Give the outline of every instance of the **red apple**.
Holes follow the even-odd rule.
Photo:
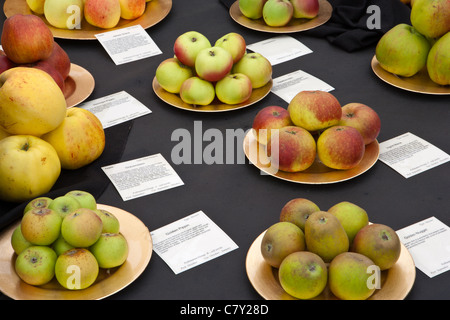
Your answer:
[[[16,64],[7,57],[3,50],[0,50],[0,74],[5,71],[18,65],[16,65]]]
[[[225,77],[231,70],[233,66],[233,58],[231,54],[226,50],[220,47],[214,46],[216,47],[207,48],[200,51],[197,56],[195,60],[195,70],[199,77],[203,79],[211,82],[215,82]]]
[[[342,170],[351,169],[357,166],[363,158],[365,150],[364,140],[358,130],[349,126],[334,126],[327,129],[321,133],[317,141],[317,154],[322,163],[329,168]]]
[[[69,57],[66,51],[56,42],[54,42],[53,49],[51,54],[45,61],[52,65],[56,70],[60,73],[64,80],[67,78],[70,72],[71,66],[71,62]]]
[[[14,62],[20,64],[36,62],[36,61],[48,58],[51,54],[53,49],[54,40],[52,32],[40,17],[30,14],[24,15],[20,14],[16,14],[6,19],[4,23],[1,38],[1,43],[4,51],[8,58]]]
[[[178,36],[174,43],[173,51],[175,55],[181,63],[185,65],[190,67],[194,67],[197,54],[203,49],[212,47],[210,41],[202,34],[196,31],[188,31]]]
[[[319,1],[317,0],[290,0],[292,4],[294,9],[293,16],[295,18],[305,18],[310,19],[314,18],[318,15],[319,9]]]
[[[288,112],[284,107],[272,105],[264,108],[259,111],[254,118],[252,127],[255,131],[254,132],[259,143],[266,145],[268,140],[270,137],[271,129],[280,129],[287,126],[294,126],[291,120]]]
[[[342,106],[342,116],[339,125],[355,127],[359,131],[362,136],[364,140],[365,145],[375,141],[379,134],[381,126],[381,122],[379,117],[377,113],[370,107],[364,104],[360,103],[350,103]]]

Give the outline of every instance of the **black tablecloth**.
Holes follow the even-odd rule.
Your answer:
[[[151,113],[121,125],[107,128],[107,143],[105,153],[99,161],[77,172],[64,172],[51,194],[55,196],[72,187],[83,188],[96,194],[99,203],[115,206],[134,214],[152,231],[197,211],[201,210],[237,243],[238,249],[177,275],[154,252],[147,268],[138,279],[122,290],[110,296],[108,300],[223,300],[261,300],[260,296],[250,283],[246,273],[245,261],[248,248],[260,233],[278,220],[280,211],[285,203],[296,197],[308,198],[325,210],[337,203],[346,200],[359,205],[367,210],[371,221],[386,224],[397,230],[433,216],[449,225],[450,162],[407,179],[380,161],[364,174],[349,180],[331,184],[297,184],[261,174],[251,163],[219,164],[173,164],[171,157],[172,149],[179,143],[170,137],[176,129],[183,128],[194,134],[194,121],[201,121],[203,132],[211,128],[220,130],[225,136],[226,129],[249,129],[257,112],[268,105],[279,105],[287,108],[287,103],[272,93],[254,105],[230,112],[204,113],[181,110],[161,101],[152,90],[152,82],[156,69],[161,61],[173,55],[173,44],[178,35],[191,30],[200,31],[213,42],[226,33],[235,32],[242,34],[249,45],[277,35],[248,29],[233,21],[224,2],[216,0],[173,0],[172,9],[165,19],[146,30],[163,53],[149,58],[116,66],[97,40],[57,39],[58,43],[68,52],[72,62],[85,68],[95,77],[95,88],[89,99],[98,98],[124,90],[148,107]],[[361,102],[373,107],[381,118],[382,128],[377,141],[381,142],[408,132],[415,134],[448,153],[450,149],[449,133],[450,113],[450,100],[448,96],[415,93],[397,88],[382,81],[373,73],[370,63],[374,55],[375,39],[388,27],[382,22],[382,30],[360,42],[357,49],[347,49],[337,44],[337,15],[330,22],[314,30],[289,34],[314,51],[304,56],[273,66],[273,79],[299,69],[313,75],[334,87],[333,93],[342,105],[352,102]],[[100,168],[104,165],[134,159],[159,153],[169,162],[184,182],[182,186],[124,202]],[[414,300],[431,299],[449,299],[450,271],[430,279],[417,268],[415,283],[406,299]],[[397,11],[388,12],[394,18],[387,23],[403,20],[409,9],[398,1],[390,0],[392,8],[405,8],[397,17]],[[351,32],[355,28],[365,34],[363,19],[355,19],[340,28]],[[359,12],[376,1],[358,1]],[[5,215],[12,206],[2,203],[1,214]],[[335,8],[350,1],[330,1]],[[236,145],[236,153],[242,152],[242,146]],[[203,140],[203,148],[211,142]],[[0,294],[1,300],[9,298]],[[0,23],[6,18],[2,15]]]

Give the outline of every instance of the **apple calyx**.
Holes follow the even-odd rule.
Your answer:
[[[384,231],[382,231],[381,235],[381,239],[386,241],[390,240],[390,236]]]
[[[308,265],[308,269],[311,273],[312,272],[316,271],[316,266],[312,264]]]
[[[27,143],[24,143],[20,149],[20,150],[27,151],[28,151],[30,146],[29,142],[25,142]]]
[[[318,221],[323,224],[327,222],[328,219],[325,217],[321,217]]]
[[[33,212],[38,215],[42,215],[43,216],[51,213],[51,210],[46,208],[41,208],[37,209]]]

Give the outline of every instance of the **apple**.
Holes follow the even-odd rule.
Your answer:
[[[89,249],[96,258],[100,268],[104,268],[107,269],[117,267],[123,264],[127,259],[129,250],[127,241],[123,235],[119,233],[103,233],[100,237],[97,242],[92,245]]]
[[[55,265],[57,258],[56,253],[50,248],[46,246],[31,246],[20,253],[17,257],[15,263],[15,270],[17,274],[22,280],[28,284],[37,286],[46,284],[52,280],[55,274],[54,271]]]
[[[325,129],[338,124],[342,115],[342,109],[340,103],[334,95],[328,92],[319,90],[305,90],[296,94],[289,104],[287,109],[294,124],[312,132]]]
[[[3,50],[10,60],[18,64],[29,63],[48,58],[52,52],[54,40],[52,32],[40,17],[30,14],[14,14],[6,19],[3,25],[1,37],[1,42]]]
[[[319,9],[319,1],[317,0],[290,0],[293,6],[294,11],[293,12],[293,18],[303,18],[310,19],[314,18],[318,15]]]
[[[426,66],[427,57],[431,47],[429,41],[413,27],[407,24],[402,23],[395,26],[388,31],[381,37],[376,46],[375,53],[377,59],[381,67],[385,70],[394,74],[405,77],[409,77],[414,75],[419,71]]]
[[[195,62],[195,70],[198,76],[203,79],[208,81],[213,82],[217,81],[225,77],[231,70],[233,66],[233,58],[231,54],[226,50],[221,47],[214,46],[216,47],[207,48],[200,51],[197,56]]]
[[[3,50],[0,50],[0,74],[7,70],[17,66],[17,64],[15,63],[7,57]]]
[[[94,283],[97,278],[99,271],[99,267],[97,261],[92,253],[88,250],[84,248],[74,248],[63,253],[57,257],[54,268],[55,276],[59,284],[63,287],[70,290],[79,290],[87,288]]]
[[[41,136],[41,138],[51,144],[55,149],[60,159],[62,168],[72,170],[83,167],[91,163],[101,156],[105,147],[105,133],[101,121],[89,110],[77,107],[72,107],[67,110],[66,116],[61,124],[55,129]]]
[[[71,245],[75,247],[88,247],[94,244],[100,237],[103,228],[101,219],[93,210],[85,208],[79,208],[67,215],[63,220],[61,226],[61,233],[64,239]]]
[[[184,81],[180,89],[180,97],[183,102],[194,105],[208,105],[214,100],[215,96],[215,90],[214,85],[210,82],[195,76]]]
[[[189,78],[194,76],[193,68],[183,65],[177,58],[173,57],[165,60],[160,63],[157,68],[155,75],[156,79],[161,87],[168,92],[178,94],[180,90],[182,83]]]
[[[32,209],[48,208],[49,204],[51,203],[52,199],[48,197],[38,197],[28,202],[24,209],[23,214]]]
[[[12,134],[10,134],[5,131],[0,127],[0,140],[2,140],[2,139],[7,137],[11,135]]]
[[[273,132],[267,144],[267,154],[270,158],[273,166],[274,165],[278,164],[278,169],[287,172],[298,172],[303,171],[310,167],[314,162],[316,155],[316,142],[310,132],[300,127],[294,126],[288,126],[279,129],[278,136],[273,134]]]
[[[11,236],[11,245],[15,253],[18,255],[24,250],[29,247],[33,246],[33,244],[26,239],[23,235],[21,231],[21,225],[19,224],[14,230]]]
[[[365,150],[364,140],[358,130],[349,126],[333,126],[322,132],[317,140],[317,154],[322,163],[326,166],[333,169],[344,170],[351,169],[357,166],[363,158]]]
[[[84,0],[84,17],[87,22],[91,25],[99,28],[106,29],[116,27],[120,20],[121,10],[119,0]]]
[[[21,222],[21,231],[24,238],[31,243],[37,245],[44,245],[44,246],[52,244],[59,236],[61,227],[62,219],[60,215],[56,211],[46,208],[39,209],[33,209],[26,212],[23,216]]]
[[[216,93],[217,98],[222,102],[226,104],[237,104],[242,103],[248,100],[252,93],[252,84],[250,79],[246,75],[239,73],[234,74],[229,74],[217,82],[215,87]]]
[[[281,27],[287,25],[290,21],[292,19],[294,10],[292,3],[288,0],[269,0],[264,4],[263,11],[263,19],[265,23],[269,26],[274,27]]]
[[[55,252],[57,255],[58,256],[67,251],[74,248],[74,246],[73,246],[68,243],[67,242],[62,235],[61,233],[60,236],[52,243],[51,247]]]
[[[37,14],[40,15],[44,14],[44,6],[45,0],[26,0],[26,2],[31,11],[32,11]]]
[[[269,60],[259,53],[255,52],[250,53],[246,53],[237,63],[233,65],[231,72],[234,73],[242,73],[248,76],[251,80],[253,89],[256,89],[264,86],[271,80],[272,76],[272,66]]]
[[[66,51],[56,42],[54,42],[53,49],[51,54],[47,59],[43,60],[53,66],[61,75],[64,80],[68,77],[71,69],[71,62],[69,57]]]
[[[266,145],[268,140],[270,139],[271,131],[273,130],[280,129],[287,126],[293,126],[290,116],[287,110],[281,106],[273,105],[265,107],[258,112],[254,118],[252,128],[253,129],[258,142],[261,144]]]
[[[137,18],[143,15],[144,12],[146,7],[146,1],[144,0],[119,0],[121,11],[121,18],[128,20],[132,20]]]
[[[355,128],[359,131],[363,138],[365,145],[369,144],[376,140],[379,134],[381,127],[381,121],[378,115],[374,109],[364,104],[360,103],[348,103],[342,107],[342,116],[338,124],[342,126],[350,126]]]
[[[211,48],[211,44],[207,37],[201,33],[196,31],[189,31],[182,34],[177,37],[174,43],[173,50],[176,57],[181,63],[185,65],[190,67],[194,67],[196,58],[200,51],[207,48]]]
[[[13,135],[0,140],[0,199],[4,201],[19,202],[28,201],[50,191],[60,175],[61,169],[60,161],[56,152],[52,146],[43,140],[37,137],[29,135]]]
[[[51,209],[59,214],[60,214],[61,218],[63,218],[73,211],[81,207],[81,205],[76,198],[69,196],[65,195],[67,196],[60,196],[53,199],[50,203],[48,207],[50,209]]]
[[[119,233],[120,227],[120,223],[118,219],[112,213],[107,210],[101,209],[94,209],[96,210],[92,210],[101,218],[103,227],[102,229],[102,233]]]
[[[448,32],[438,39],[435,44],[431,48],[427,58],[427,68],[430,79],[434,82],[440,85],[450,85],[450,32]]]
[[[352,242],[356,235],[361,229],[369,224],[369,218],[367,213],[365,209],[355,204],[348,201],[341,201],[328,209],[328,212],[331,213],[337,217],[346,232],[349,239],[350,245]]]
[[[450,1],[446,0],[415,0],[411,9],[410,20],[413,27],[424,36],[431,38],[438,38],[450,31]]]
[[[226,34],[220,38],[215,42],[214,46],[218,46],[223,48],[229,52],[232,55],[234,64],[238,62],[246,53],[246,43],[244,37],[240,34],[235,32],[231,32]]]
[[[23,67],[16,67],[3,72],[0,76],[0,125],[7,133],[19,135],[22,134],[39,136],[52,130],[59,126],[64,119],[67,109],[66,101],[63,93],[51,76],[44,71],[35,68]]]
[[[44,7],[44,15],[47,21],[51,26],[62,29],[71,29],[80,28],[79,24],[83,18],[83,9],[84,5],[83,0],[45,0]],[[79,15],[75,18],[74,20],[74,15]]]
[[[305,229],[305,223],[309,216],[313,213],[320,210],[317,204],[312,201],[308,199],[302,198],[294,198],[286,203],[283,207],[280,213],[280,221],[284,221],[293,223],[299,227],[304,231]]]
[[[38,60],[40,61],[34,63],[28,64],[25,66],[35,68],[44,71],[51,76],[62,92],[64,92],[65,87],[65,83],[64,79],[57,69],[46,61],[44,60]]]
[[[87,208],[93,210],[97,209],[97,205],[95,197],[90,193],[86,191],[82,190],[71,190],[64,195],[69,196],[70,196],[75,198],[80,204],[82,208]]]
[[[263,10],[264,4],[268,1],[266,0],[239,0],[238,5],[241,12],[244,16],[250,19],[258,19],[262,18],[263,14]]]

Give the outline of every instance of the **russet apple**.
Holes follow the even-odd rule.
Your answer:
[[[48,23],[54,27],[62,29],[69,29],[80,28],[79,24],[83,18],[84,0],[45,0],[44,7],[44,14],[46,19]],[[74,14],[79,16],[74,20]],[[76,12],[72,11],[76,9]]]
[[[280,221],[285,221],[290,222],[295,224],[299,227],[304,231],[305,227],[305,223],[309,216],[313,213],[320,210],[317,204],[312,201],[308,199],[302,198],[294,198],[286,203],[283,207],[280,213]]]
[[[253,90],[264,86],[271,80],[272,76],[272,66],[269,60],[259,53],[255,52],[249,52],[244,55],[238,62],[233,65],[231,72],[234,73],[242,73],[248,76],[252,82]]]
[[[77,107],[67,108],[67,115],[59,126],[53,130],[41,136],[41,138],[51,144],[55,149],[60,159],[62,168],[71,170],[80,168],[91,163],[101,156],[105,147],[105,135],[102,124],[98,118],[89,110]]]
[[[197,56],[195,60],[195,70],[198,76],[203,79],[208,81],[213,82],[217,81],[225,77],[231,70],[233,66],[233,58],[231,54],[226,50],[221,47],[215,46],[216,47],[207,48],[200,51]]]
[[[54,40],[52,32],[41,18],[32,14],[14,14],[4,21],[1,37],[1,42],[3,50],[10,60],[18,64],[29,63],[48,58],[52,52]]]
[[[37,14],[40,15],[44,14],[44,6],[45,0],[26,0],[26,2],[31,11],[32,11]]]
[[[93,244],[89,249],[96,259],[98,263],[100,268],[104,268],[107,269],[117,267],[123,264],[126,260],[128,256],[129,250],[127,241],[124,236],[120,233],[102,233],[102,234],[96,243]]]
[[[411,10],[410,18],[412,26],[423,35],[430,38],[438,38],[450,31],[450,1],[446,0],[415,0]]]
[[[190,67],[194,67],[195,63],[196,57],[200,51],[206,48],[210,48],[211,44],[207,37],[201,33],[196,31],[189,31],[182,34],[177,37],[174,43],[173,50],[176,57],[181,63],[185,65]]]
[[[156,79],[161,87],[168,92],[178,94],[180,91],[181,86],[183,82],[194,75],[193,69],[183,64],[176,58],[172,57],[164,60],[159,64],[156,70],[155,75]]]
[[[298,172],[303,171],[310,167],[314,162],[316,155],[316,143],[314,138],[311,133],[303,128],[295,126],[287,126],[278,130],[278,136],[272,133],[266,147],[267,149],[267,154],[274,166],[278,165],[278,169],[287,172]]]
[[[144,12],[146,7],[146,1],[144,0],[119,0],[121,11],[121,18],[128,20],[132,20],[137,18],[143,15]]]
[[[337,217],[346,232],[349,239],[350,245],[352,242],[356,235],[361,229],[369,224],[369,218],[366,210],[359,206],[351,202],[347,201],[341,201],[328,209],[328,212],[331,213]]]
[[[56,254],[50,247],[44,246],[31,246],[21,252],[17,257],[15,263],[15,270],[20,279],[24,281],[25,283],[36,286],[44,285],[52,280],[55,274],[55,266],[57,258]]]
[[[46,246],[50,245],[59,237],[61,228],[62,218],[59,213],[48,208],[42,208],[40,209],[33,209],[26,212],[22,218],[21,223],[21,230],[22,234],[26,240],[35,245],[42,245]]]
[[[271,105],[263,108],[255,116],[252,124],[252,128],[256,136],[258,142],[264,145],[266,145],[270,137],[272,129],[280,129],[287,126],[293,126],[290,116],[287,110],[280,106],[275,105]]]
[[[357,166],[361,161],[364,155],[365,147],[364,141],[358,130],[349,126],[333,126],[322,132],[317,140],[317,154],[321,162],[326,166],[333,169],[344,170],[351,169]]]
[[[39,196],[51,190],[60,175],[61,167],[57,153],[51,145],[43,140],[37,137],[29,135],[13,135],[0,140],[0,199],[13,202],[21,202],[29,200]]]
[[[319,9],[319,1],[317,0],[290,0],[293,6],[294,11],[293,12],[293,18],[303,18],[310,19],[314,18],[318,15]]]
[[[215,96],[215,90],[214,85],[210,82],[199,77],[195,76],[184,81],[181,86],[180,91],[180,97],[182,101],[188,104],[197,105],[208,105],[214,100]]]
[[[435,44],[431,48],[427,58],[427,68],[430,79],[434,82],[440,85],[450,85],[450,32],[448,32],[438,39]]]
[[[36,209],[44,208],[48,208],[52,200],[51,198],[47,197],[38,197],[28,202],[24,209],[23,214],[32,209],[38,208]]]
[[[288,0],[269,0],[264,4],[263,11],[263,19],[265,23],[269,26],[274,27],[281,27],[287,25],[290,21],[292,19],[294,10],[292,3]]]
[[[81,205],[75,198],[68,196],[61,196],[54,198],[49,205],[48,208],[51,209],[56,212],[63,218],[73,211],[81,207]]]
[[[86,191],[82,190],[71,190],[64,195],[66,196],[70,196],[76,199],[80,204],[82,208],[86,208],[88,209],[95,210],[97,209],[97,205],[95,197],[90,193]]]
[[[359,131],[363,138],[365,145],[367,145],[375,141],[379,134],[381,127],[381,121],[378,115],[374,109],[364,104],[360,103],[348,103],[342,107],[342,116],[340,120],[338,125],[345,126],[350,126],[355,128]]]
[[[293,99],[290,102],[287,109],[294,124],[312,132],[325,129],[339,123],[342,115],[341,105],[335,96],[329,92],[318,90],[307,90],[305,91],[301,91],[295,95]]]
[[[234,64],[238,62],[246,53],[246,43],[244,37],[240,34],[235,32],[231,32],[226,34],[220,38],[215,42],[214,46],[218,46],[223,48],[228,51],[232,55]]]
[[[263,10],[264,4],[268,1],[266,0],[239,0],[238,4],[241,12],[244,16],[250,19],[258,19],[262,18],[263,14]]]
[[[70,213],[62,220],[61,229],[61,233],[64,239],[71,245],[75,247],[81,247],[86,248],[94,244],[99,239],[102,232],[102,220],[93,210],[85,208],[78,208]]]
[[[106,29],[116,27],[120,20],[121,10],[119,0],[84,0],[84,17],[87,22],[91,25],[99,28]]]
[[[71,62],[69,57],[66,51],[55,41],[53,46],[53,50],[51,54],[47,59],[43,60],[53,66],[61,75],[64,80],[68,77],[71,69]]]
[[[215,89],[217,98],[222,102],[226,104],[237,104],[242,103],[248,100],[252,93],[252,84],[250,79],[244,74],[237,73],[235,74],[228,74],[223,78],[216,82]]]

